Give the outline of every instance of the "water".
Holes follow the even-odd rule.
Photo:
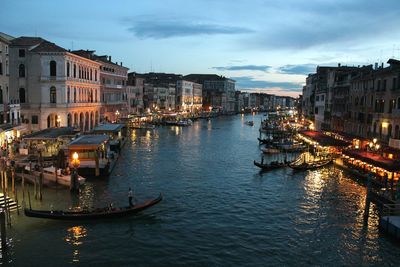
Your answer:
[[[127,194],[129,186],[133,187],[137,199],[153,198],[163,191],[165,197],[162,202],[138,216],[113,220],[89,222],[64,222],[13,216],[13,226],[8,232],[10,246],[9,253],[3,256],[3,264],[8,263],[15,266],[68,266],[72,264],[82,265],[137,266],[212,266],[341,265],[356,265],[386,266],[397,265],[400,246],[377,230],[378,216],[375,205],[371,206],[369,224],[363,225],[363,212],[365,200],[365,188],[332,166],[321,170],[294,173],[290,168],[261,173],[252,163],[253,159],[260,160],[260,152],[257,140],[259,122],[263,116],[238,116],[216,118],[211,121],[199,121],[187,128],[161,127],[154,130],[137,130],[132,132],[110,179],[90,181],[79,200],[74,199],[64,190],[45,190],[43,203],[33,202],[34,208],[65,208],[72,205],[91,206],[103,206],[113,202],[116,206],[128,204]],[[245,126],[244,121],[254,119],[256,127]]]

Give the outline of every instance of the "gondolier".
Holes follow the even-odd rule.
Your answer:
[[[133,201],[132,203],[133,197],[133,193],[131,188],[130,187],[128,193],[129,207],[132,207],[133,205]]]

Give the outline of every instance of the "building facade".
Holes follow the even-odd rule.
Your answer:
[[[81,131],[90,131],[100,121],[100,63],[77,55],[41,38],[33,37],[21,37],[13,40],[10,46],[10,103],[20,102],[21,111],[21,121],[31,131],[35,131],[53,127],[72,126],[79,127]]]
[[[75,54],[95,61],[100,64],[100,84],[101,104],[102,102],[100,117],[101,115],[101,120],[113,122],[121,118],[127,117],[129,113],[129,107],[127,97],[127,89],[126,89],[128,78],[128,68],[123,66],[122,63],[112,62],[112,57],[105,55],[99,56],[94,54],[95,51],[91,50],[78,50],[72,52]]]
[[[7,123],[18,124],[20,116],[19,103],[12,104],[12,108],[10,113],[9,91],[10,87],[9,86],[9,61],[10,63],[9,54],[9,47],[11,42],[14,38],[6,34],[0,32],[0,124]]]

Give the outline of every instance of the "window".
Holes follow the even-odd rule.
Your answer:
[[[3,90],[1,89],[1,85],[0,87],[0,104],[3,104]]]
[[[73,77],[76,78],[76,64],[74,64],[73,69]]]
[[[19,67],[19,77],[25,77],[25,68],[24,64],[20,64]]]
[[[97,70],[95,70],[95,81],[97,81]]]
[[[20,88],[19,91],[19,99],[20,103],[25,103],[25,90],[24,88]]]
[[[53,59],[51,62],[50,60],[50,76],[55,77],[53,76],[57,76],[56,73],[57,73],[56,68],[56,63]]]
[[[74,88],[74,103],[76,103],[76,88]]]
[[[70,75],[70,64],[71,63],[67,62],[67,77],[71,76]]]
[[[32,120],[32,124],[38,124],[38,116],[36,115],[32,115],[32,119],[30,120]]]
[[[318,114],[318,107],[315,107],[315,114]]]
[[[50,103],[56,103],[57,101],[56,93],[56,89],[54,86],[50,88]]]
[[[25,50],[23,49],[19,49],[19,57],[25,57]]]
[[[92,80],[92,69],[90,69],[90,80]]]
[[[395,109],[396,105],[396,100],[394,99],[392,99],[389,104],[389,109],[388,113],[392,113],[392,110]]]
[[[3,75],[3,69],[2,62],[0,62],[0,75]]]
[[[393,78],[392,85],[392,90],[395,90],[396,89],[397,79],[395,78]]]
[[[379,79],[377,82],[377,91],[379,91],[381,86],[379,85],[381,85],[381,81]]]
[[[68,85],[67,90],[67,103],[70,103],[70,88]]]
[[[386,89],[387,81],[385,78],[383,81],[383,86],[382,90],[385,91]]]

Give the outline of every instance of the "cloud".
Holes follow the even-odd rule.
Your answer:
[[[290,65],[285,65],[278,68],[278,71],[281,73],[285,74],[306,75],[310,73],[314,73],[316,70],[317,65],[315,64],[304,64],[292,65],[288,64]]]
[[[248,33],[252,32],[252,30],[243,27],[229,26],[209,23],[188,21],[182,20],[167,19],[163,20],[151,19],[141,19],[143,20],[131,21],[129,22],[134,24],[128,28],[128,31],[132,33],[137,37],[144,39],[149,38],[158,39],[162,39],[178,37],[183,37],[201,35],[214,35],[221,34],[230,35]]]
[[[231,79],[235,80],[237,89],[243,89],[258,88],[256,89],[265,88],[279,88],[283,91],[296,91],[301,92],[302,88],[302,83],[286,82],[276,82],[260,80],[255,80],[254,78],[247,76],[243,76],[241,77],[231,77]]]
[[[221,71],[236,71],[245,70],[258,71],[262,71],[267,72],[273,67],[266,65],[239,65],[235,66],[217,67],[211,67],[214,69]]]
[[[274,26],[261,29],[253,36],[253,42],[247,40],[243,41],[247,47],[250,45],[254,48],[259,49],[270,49],[279,50],[283,49],[294,50],[300,50],[321,47],[331,48],[356,46],[370,42],[377,42],[382,44],[382,40],[393,40],[400,37],[400,29],[393,28],[393,25],[400,25],[400,16],[398,16],[398,11],[400,7],[400,2],[393,0],[386,0],[384,6],[381,1],[373,0],[366,2],[361,0],[347,1],[337,1],[310,1],[306,2],[298,1],[288,1],[272,6],[265,16],[268,17],[268,24]],[[290,14],[290,18],[282,19],[282,15]]]

